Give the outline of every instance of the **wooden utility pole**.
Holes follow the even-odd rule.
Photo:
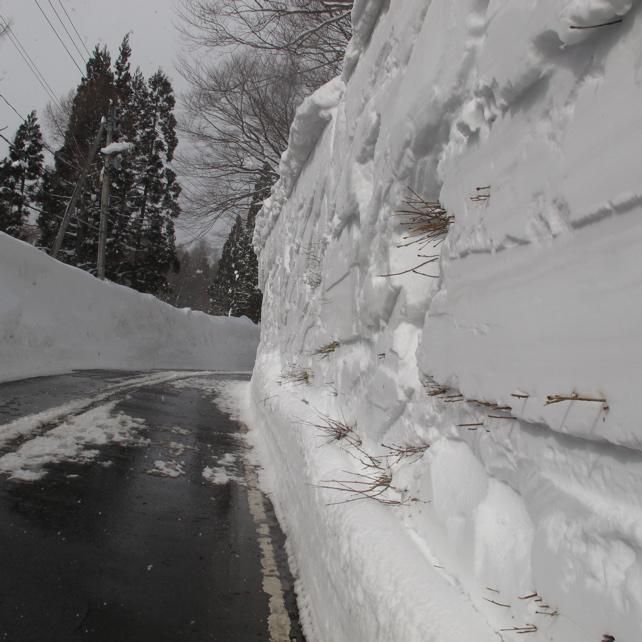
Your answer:
[[[110,174],[111,162],[111,153],[105,153],[102,180],[101,205],[101,211],[99,229],[97,266],[97,277],[104,280],[105,276],[105,260],[108,218],[110,199],[110,190],[111,178]],[[112,104],[110,107],[107,125],[106,148],[112,143],[113,132],[115,117],[115,108]]]
[[[77,183],[75,187],[62,219],[52,250],[52,256],[56,259],[60,251],[70,221],[75,212],[78,200],[82,196],[89,171],[98,150],[105,128],[105,121],[103,117],[100,124],[99,130],[93,142]]]

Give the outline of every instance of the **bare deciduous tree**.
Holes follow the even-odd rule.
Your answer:
[[[181,126],[182,133],[187,136],[192,145],[181,155],[182,173],[189,175],[185,191],[193,214],[201,221],[204,217],[210,223],[222,215],[234,214],[246,209],[253,198],[258,175],[266,166],[276,179],[281,154],[287,146],[289,127],[297,107],[304,95],[303,89],[296,81],[298,70],[296,62],[289,56],[269,56],[255,51],[233,55],[218,66],[192,66],[183,70],[192,87],[184,100],[186,115]]]
[[[350,19],[352,0],[183,0],[181,13],[186,27],[183,32],[196,44],[211,48],[232,50],[240,46],[270,52],[287,53],[302,60],[299,71],[302,76],[313,75],[309,82],[315,83],[317,70],[324,70],[327,79],[339,73],[345,47],[351,35],[351,24]]]
[[[252,201],[259,176],[267,171],[276,180],[280,156],[287,147],[289,128],[297,108],[304,97],[340,72],[345,48],[351,34],[351,0],[182,0],[183,31],[198,53],[197,60],[181,60],[180,71],[192,87],[184,99],[185,114],[180,129],[190,144],[180,156],[187,215],[202,234],[222,216],[242,214]]]
[[[50,144],[55,148],[59,148],[64,144],[65,134],[73,108],[73,103],[75,92],[71,90],[67,95],[62,97],[56,102],[50,102],[45,106],[44,119]]]

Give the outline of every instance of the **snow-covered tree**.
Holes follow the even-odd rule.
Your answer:
[[[50,250],[53,246],[58,227],[80,176],[89,149],[110,106],[116,97],[110,55],[106,48],[96,47],[87,63],[85,76],[78,87],[72,103],[70,117],[65,130],[64,143],[54,156],[54,167],[45,181],[47,189],[42,192],[42,212],[37,220],[41,231],[40,245]],[[65,262],[94,272],[96,263],[100,209],[100,178],[103,160],[98,156],[91,165],[85,190],[78,200],[76,217],[70,223],[59,258]]]
[[[263,200],[269,196],[272,177],[269,165],[265,164],[257,179],[251,204],[245,220],[238,216],[224,245],[216,276],[210,288],[211,310],[213,314],[232,316],[246,316],[256,322],[260,321],[261,316],[262,294],[258,287],[258,262],[252,243],[256,216],[261,207]]]
[[[223,247],[222,253],[218,265],[216,276],[209,289],[211,305],[210,313],[219,316],[237,316],[235,302],[235,290],[238,285],[239,276],[238,267],[240,260],[239,247],[244,225],[241,217],[238,215]]]
[[[116,155],[110,165],[111,196],[108,217],[106,256],[106,275],[108,279],[151,293],[162,294],[167,288],[166,272],[176,264],[174,230],[174,219],[179,213],[178,199],[180,188],[171,164],[177,143],[174,94],[169,78],[160,70],[147,81],[139,69],[131,72],[131,42],[126,35],[113,66],[107,49],[96,48],[87,65],[87,73],[77,90],[72,102],[63,145],[55,154],[55,167],[46,175],[42,192],[43,212],[39,218],[42,246],[51,250],[61,220],[77,183],[89,148],[100,127],[101,120],[114,108],[116,115],[112,140],[131,143],[130,152]],[[96,267],[103,159],[99,153],[89,169],[89,176],[76,208],[76,216],[70,223],[59,258],[93,273]]]
[[[41,130],[35,112],[31,112],[20,126],[10,147],[8,156],[0,165],[0,230],[18,238],[24,238],[24,227],[30,211],[36,206],[44,169],[43,143]]]
[[[180,214],[179,197],[181,189],[171,165],[177,144],[174,91],[168,77],[160,70],[149,79],[146,85],[141,82],[141,76],[136,76],[134,84],[135,102],[140,106],[136,115],[135,151],[131,163],[137,176],[129,200],[133,218],[129,243],[133,254],[131,278],[131,285],[140,291],[160,293],[167,289],[166,273],[172,266],[177,266],[175,244],[174,219]]]
[[[213,250],[202,238],[199,242],[188,248],[177,249],[177,255],[180,266],[180,272],[170,271],[167,276],[171,292],[165,299],[169,303],[178,307],[187,307],[205,312],[209,311],[210,305],[208,288],[215,275],[218,258]]]

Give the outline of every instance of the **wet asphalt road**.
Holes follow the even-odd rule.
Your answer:
[[[238,425],[218,409],[212,396],[199,389],[162,383],[124,392],[115,410],[146,421],[147,446],[102,446],[98,459],[90,464],[61,463],[49,465],[47,477],[33,483],[0,478],[0,639],[15,642],[73,642],[77,640],[120,642],[177,642],[188,641],[247,642],[272,639],[268,631],[269,603],[263,588],[260,547],[257,540],[256,525],[249,508],[242,440]],[[131,374],[88,372],[0,385],[0,424],[103,391],[106,385],[126,380]],[[283,539],[267,499],[263,500],[290,623],[289,639],[303,641],[298,624],[294,596],[283,548]],[[228,472],[241,480],[215,485],[202,478],[203,468],[215,466],[224,456],[235,462]],[[158,460],[180,460],[186,473],[176,478],[154,476],[148,472]],[[179,456],[171,442],[183,444],[184,450]]]

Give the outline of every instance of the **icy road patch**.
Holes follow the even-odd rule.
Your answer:
[[[58,426],[41,435],[24,442],[17,450],[0,457],[0,472],[15,480],[32,481],[40,479],[46,475],[46,465],[54,463],[68,461],[84,463],[94,460],[99,454],[98,447],[114,443],[126,446],[146,445],[149,441],[140,434],[146,422],[113,411],[117,402],[113,401],[68,419]]]

